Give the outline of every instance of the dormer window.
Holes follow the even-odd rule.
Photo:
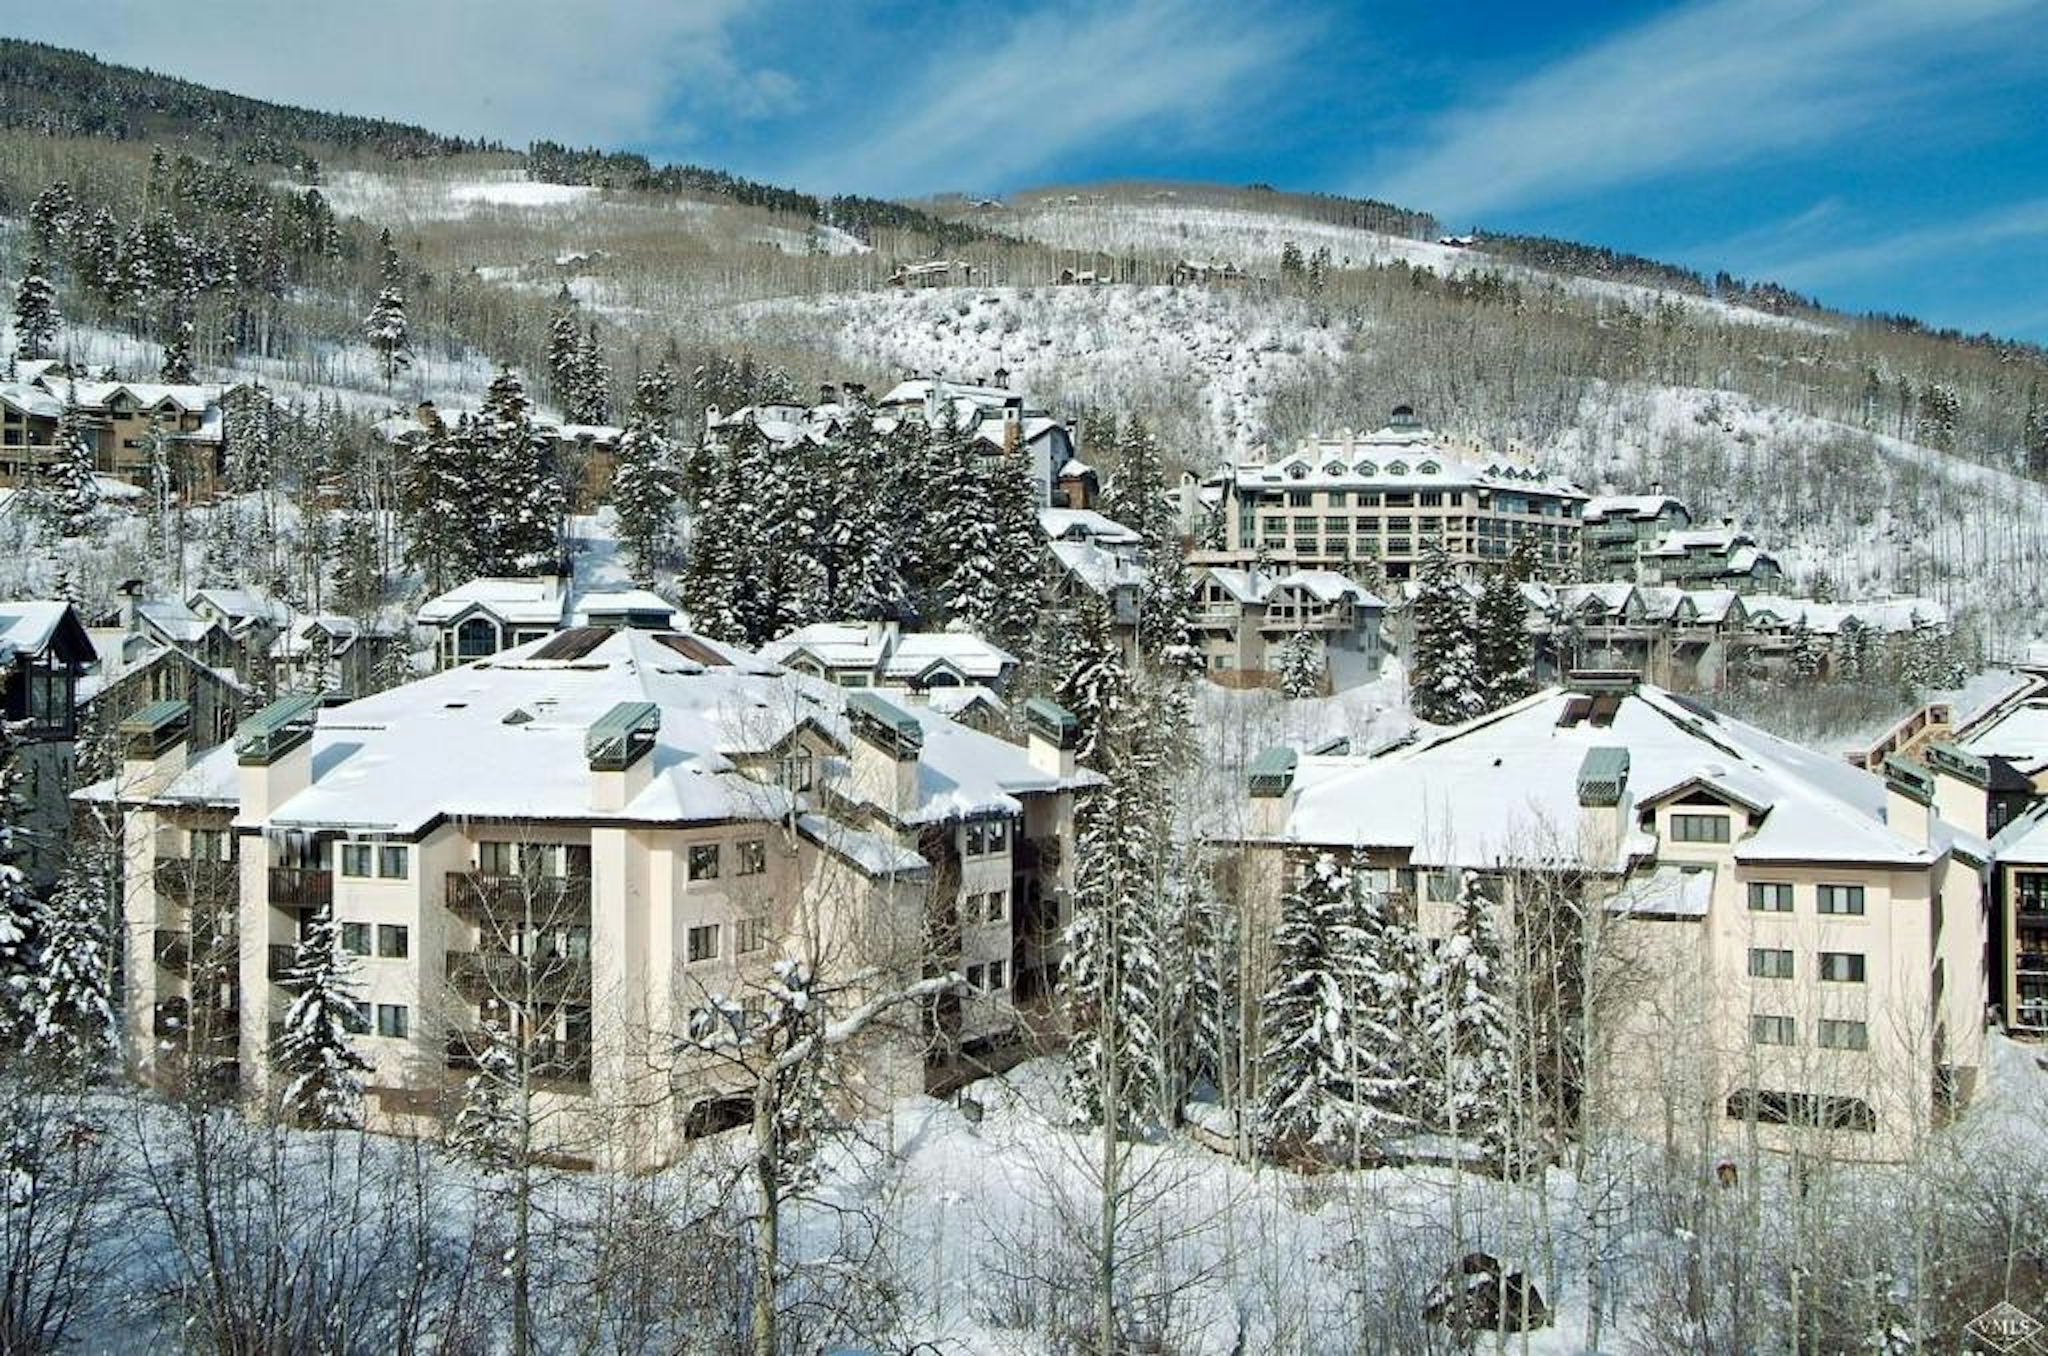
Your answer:
[[[1408,474],[1409,468],[1405,462],[1397,460],[1388,465],[1387,472],[1390,476],[1404,476]]]
[[[1378,474],[1378,468],[1376,464],[1368,459],[1357,463],[1355,470],[1358,475],[1369,477]]]
[[[1343,476],[1346,470],[1341,463],[1334,461],[1325,465],[1323,469],[1324,475],[1334,478]]]
[[[1289,464],[1286,468],[1286,473],[1290,479],[1301,479],[1306,476],[1307,468],[1303,463],[1296,462]]]
[[[1418,468],[1419,473],[1425,475],[1434,475],[1439,474],[1441,467],[1433,461],[1425,461]]]

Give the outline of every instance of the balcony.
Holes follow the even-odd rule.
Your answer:
[[[272,906],[295,909],[324,908],[331,905],[333,894],[333,872],[324,869],[273,867],[268,872],[268,898]]]
[[[528,1073],[534,1080],[586,1084],[590,1081],[592,1061],[590,1042],[586,1039],[563,1039],[550,1037],[532,1040],[524,1049]],[[446,1066],[452,1070],[465,1071],[478,1069],[490,1043],[481,1031],[450,1032],[447,1042]]]
[[[2020,951],[2015,954],[2014,965],[2015,973],[2023,976],[2048,978],[2048,952]]]
[[[191,937],[189,933],[173,929],[157,928],[154,933],[154,954],[157,965],[177,973],[185,973],[189,968],[192,952]]]
[[[1015,842],[1013,850],[1013,869],[1020,874],[1033,874],[1043,871],[1056,871],[1062,860],[1062,842],[1056,835],[1037,838],[1020,836]]]
[[[174,902],[211,903],[231,902],[238,896],[239,872],[234,861],[195,860],[181,857],[158,857],[154,873],[155,891],[160,899]]]
[[[446,879],[446,905],[451,911],[467,919],[527,920],[550,926],[588,925],[591,914],[591,880],[585,876],[557,876],[492,875],[479,872],[449,872]]]
[[[589,959],[558,956],[526,957],[503,951],[475,952],[450,950],[446,956],[446,972],[449,982],[464,994],[476,998],[502,997],[517,1000],[528,998],[551,1001],[572,997],[588,997],[591,984],[591,969]]]
[[[297,946],[290,944],[269,944],[267,951],[267,976],[274,983],[291,983],[291,973],[297,964]]]

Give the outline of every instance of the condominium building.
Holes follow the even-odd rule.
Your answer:
[[[1595,1021],[1592,1112],[1656,1138],[1680,1137],[1704,1150],[1748,1139],[1783,1148],[1823,1135],[1830,1154],[1892,1158],[1973,1091],[1983,1059],[1986,844],[1942,818],[1932,778],[1896,761],[1882,778],[1806,751],[1623,675],[1581,675],[1491,715],[1376,757],[1272,754],[1255,767],[1240,848],[1249,858],[1243,880],[1272,909],[1288,873],[1322,851],[1362,854],[1374,880],[1431,935],[1441,933],[1466,873],[1475,873],[1482,893],[1509,911],[1540,889],[1569,888],[1600,921],[1585,928],[1607,995]]]
[[[437,1134],[484,1047],[514,1041],[542,1094],[548,1152],[623,1167],[659,1163],[745,1089],[677,1048],[694,1013],[753,1010],[776,960],[794,958],[868,990],[954,969],[967,983],[863,1052],[864,1087],[879,1096],[921,1090],[927,1061],[957,1060],[1012,1039],[1049,984],[1074,875],[1073,796],[1096,779],[1075,767],[1076,721],[1051,703],[1031,703],[1022,748],[870,692],[847,692],[686,632],[580,626],[355,703],[322,709],[317,698],[286,698],[244,723],[229,746],[188,759],[188,707],[158,702],[122,723],[127,756],[120,774],[79,794],[121,814],[128,1058],[143,1077],[171,1078],[201,1059],[255,1100],[275,1089],[271,1052],[286,1011],[295,947],[310,919],[331,912],[354,965],[373,1129]]]
[[[1357,681],[1377,674],[1381,660],[1381,623],[1385,608],[1380,599],[1348,577],[1332,571],[1238,569],[1214,565],[1198,572],[1198,601],[1191,624],[1209,679],[1227,686],[1257,686],[1277,681],[1281,651],[1292,638],[1305,631],[1314,637],[1326,665],[1340,655],[1356,658],[1347,677]]]
[[[1587,502],[1582,513],[1585,575],[1588,579],[1637,580],[1643,551],[1669,532],[1690,527],[1692,520],[1690,512],[1676,497],[1654,492],[1647,495],[1597,496]]]
[[[1432,541],[1441,541],[1455,563],[1499,563],[1526,540],[1545,566],[1574,567],[1578,564],[1580,511],[1588,497],[1569,482],[1533,467],[1454,448],[1424,426],[1408,406],[1398,406],[1386,426],[1373,433],[1311,440],[1280,456],[1259,449],[1213,478],[1226,549],[1241,554],[1261,553],[1306,567],[1348,571],[1376,567],[1388,581],[1410,578]]]

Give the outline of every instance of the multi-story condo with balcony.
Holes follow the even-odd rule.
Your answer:
[[[1311,632],[1327,663],[1336,655],[1355,656],[1354,677],[1376,675],[1381,661],[1381,625],[1385,607],[1379,598],[1345,575],[1321,570],[1264,570],[1255,565],[1244,569],[1216,565],[1198,570],[1198,599],[1191,625],[1210,680],[1229,686],[1256,686],[1277,680],[1283,646],[1302,631]]]
[[[1488,716],[1378,756],[1267,754],[1254,766],[1241,830],[1228,836],[1250,895],[1272,910],[1290,873],[1322,851],[1362,855],[1372,879],[1431,936],[1445,930],[1447,908],[1471,872],[1482,894],[1508,912],[1544,891],[1568,890],[1589,919],[1584,938],[1608,978],[1588,1036],[1601,1050],[1586,1091],[1594,1113],[1655,1138],[1678,1137],[1705,1152],[1749,1141],[1877,1160],[1896,1156],[1974,1090],[1983,1061],[1986,844],[1941,817],[1931,777],[1897,762],[1881,777],[1794,746],[1623,675],[1583,674]]]
[[[1682,501],[1658,491],[1645,495],[1608,495],[1591,498],[1582,511],[1584,571],[1587,579],[1634,581],[1639,577],[1642,552],[1667,533],[1690,527],[1693,518]]]
[[[63,601],[0,601],[0,717],[8,721],[14,746],[16,808],[13,864],[36,888],[48,887],[64,860],[70,814],[67,795],[73,781],[78,735],[79,686],[82,675],[97,658],[90,636],[73,608]]]
[[[121,822],[128,1057],[141,1076],[170,1080],[204,1068],[257,1103],[275,1086],[271,1055],[290,996],[295,950],[310,919],[330,913],[352,958],[373,1129],[435,1134],[485,1046],[512,1042],[541,1095],[548,1152],[628,1167],[657,1163],[746,1089],[678,1050],[693,1013],[751,1010],[777,961],[788,958],[872,990],[954,970],[966,982],[864,1051],[865,1087],[883,1096],[922,1088],[927,1061],[960,1061],[1013,1039],[1048,989],[1073,879],[1073,797],[1094,779],[1074,766],[1075,720],[1051,703],[1028,704],[1024,747],[960,727],[934,712],[808,678],[686,632],[580,626],[342,707],[288,697],[243,723],[230,745],[188,760],[188,707],[162,701],[124,720],[122,772],[82,793]]]
[[[1291,452],[1271,456],[1262,448],[1212,478],[1226,549],[1245,559],[1257,554],[1307,567],[1352,572],[1375,569],[1390,581],[1413,576],[1431,541],[1441,541],[1457,564],[1499,564],[1522,542],[1530,543],[1542,564],[1560,568],[1577,567],[1581,509],[1588,497],[1573,485],[1540,469],[1452,447],[1423,425],[1409,406],[1397,406],[1386,426],[1373,433],[1307,440]]]

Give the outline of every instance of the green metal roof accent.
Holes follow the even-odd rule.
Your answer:
[[[283,698],[270,704],[237,728],[233,744],[238,763],[244,766],[265,766],[311,738],[317,714],[322,704],[322,697],[311,694],[300,694]]]
[[[1894,754],[1885,758],[1883,768],[1888,788],[1897,792],[1923,805],[1932,805],[1936,790],[1934,778],[1928,771]]]
[[[661,709],[654,702],[619,702],[588,728],[584,742],[588,764],[592,771],[622,771],[630,767],[654,747],[661,723]]]
[[[915,759],[922,750],[923,729],[915,717],[870,691],[855,691],[846,698],[846,709],[854,733],[889,752],[899,760]]]
[[[190,732],[191,706],[183,700],[166,699],[152,702],[131,713],[119,722],[118,731],[128,756],[150,757],[183,740]]]
[[[1935,741],[1926,745],[1923,752],[1925,760],[1935,771],[1946,773],[1981,789],[1988,788],[1991,780],[1991,768],[1986,760],[1946,741]]]
[[[1070,711],[1045,697],[1034,697],[1026,700],[1024,712],[1027,729],[1063,749],[1072,749],[1078,745],[1080,734],[1079,720]]]
[[[1348,756],[1351,751],[1351,741],[1349,736],[1338,735],[1325,740],[1309,749],[1310,756]]]
[[[1577,788],[1579,804],[1589,807],[1612,807],[1620,804],[1626,789],[1630,763],[1628,748],[1616,746],[1597,746],[1587,750],[1578,773]]]
[[[1298,763],[1298,754],[1291,746],[1280,745],[1267,749],[1254,758],[1248,769],[1249,793],[1256,798],[1277,798],[1285,795],[1291,786]]]

